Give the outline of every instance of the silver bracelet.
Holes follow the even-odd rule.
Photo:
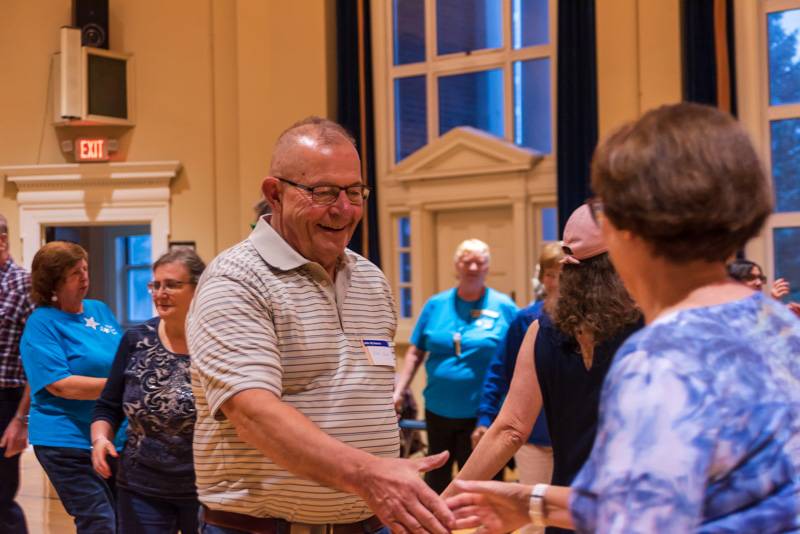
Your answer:
[[[29,422],[29,415],[23,415],[15,414],[15,418],[22,422],[23,425],[27,426]]]

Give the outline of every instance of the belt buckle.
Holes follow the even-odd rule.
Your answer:
[[[328,534],[328,524],[315,524],[297,523],[291,522],[289,528],[289,534]]]

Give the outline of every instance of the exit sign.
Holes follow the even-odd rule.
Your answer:
[[[75,140],[75,156],[77,161],[82,162],[100,162],[109,160],[108,139],[102,138],[80,138]]]

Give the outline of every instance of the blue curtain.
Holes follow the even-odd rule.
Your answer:
[[[597,88],[595,17],[595,0],[560,0],[558,5],[557,132],[557,171],[559,230],[560,236],[570,214],[591,196],[589,181],[590,162],[598,137]]]
[[[737,112],[736,99],[735,45],[734,32],[734,13],[732,0],[726,0],[724,6],[724,28],[716,28],[714,9],[714,0],[682,0],[683,95],[684,100],[718,107],[718,84],[722,83],[727,84],[730,94],[730,111],[734,116]],[[724,31],[727,48],[727,66],[730,74],[728,80],[718,80],[717,66],[721,51],[716,50],[715,35],[717,31]]]
[[[380,267],[377,203],[378,192],[375,171],[372,73],[371,62],[371,44],[369,2],[364,0],[337,0],[336,5],[337,55],[337,121],[350,131],[356,140],[363,163],[364,179],[371,189],[371,193],[366,205],[365,216],[355,232],[350,244],[350,249],[365,256]]]

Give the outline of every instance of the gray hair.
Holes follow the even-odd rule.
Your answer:
[[[468,239],[460,243],[456,249],[454,256],[454,262],[458,262],[465,253],[477,253],[483,255],[488,261],[490,258],[490,248],[486,243],[478,239]]]
[[[153,264],[152,269],[154,271],[161,266],[174,263],[179,263],[186,267],[190,275],[190,283],[197,283],[206,266],[202,259],[194,250],[187,248],[179,248],[168,252],[159,257]]]

